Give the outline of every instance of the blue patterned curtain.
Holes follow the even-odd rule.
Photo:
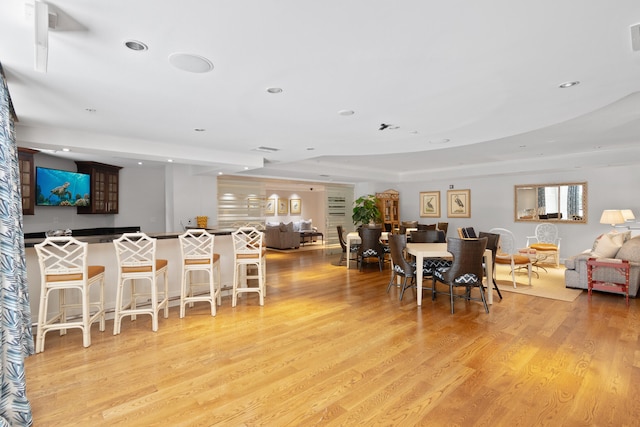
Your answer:
[[[18,152],[15,139],[14,114],[2,65],[0,64],[0,227],[0,406],[0,426],[32,426],[32,416],[30,404],[27,398],[24,365],[24,359],[34,351],[26,271],[21,194],[20,195]]]
[[[567,203],[568,205],[568,219],[573,218],[573,216],[580,216],[581,203],[582,199],[581,191],[582,187],[577,185],[572,185],[568,187]]]
[[[537,205],[538,209],[538,214],[540,214],[542,210],[541,208],[547,207],[546,206],[545,187],[538,187],[537,196],[538,201]],[[542,213],[548,213],[546,211]]]

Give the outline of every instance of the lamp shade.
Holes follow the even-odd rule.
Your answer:
[[[621,224],[625,222],[625,220],[621,210],[604,210],[600,219],[600,223],[605,224],[609,224],[613,226],[617,224]]]
[[[623,209],[625,210],[621,210],[623,216],[625,220],[626,221],[630,221],[635,220],[635,217],[632,211],[633,210],[627,209]]]

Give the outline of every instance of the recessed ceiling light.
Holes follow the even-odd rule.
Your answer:
[[[356,113],[352,110],[347,110],[346,109],[338,111],[338,114],[344,116],[350,116],[355,114]]]
[[[62,148],[62,151],[64,152],[68,152],[71,150],[68,148]]]
[[[249,170],[249,168],[250,167],[246,166],[245,165],[244,170]]]
[[[171,163],[172,162],[174,161],[171,159],[166,160]]]
[[[569,81],[571,82],[566,82],[559,85],[559,88],[567,88],[572,87],[579,84],[581,82],[577,81]]]
[[[278,87],[271,87],[266,89],[267,92],[273,94],[278,94],[283,92],[283,89]]]
[[[136,163],[139,165],[140,165],[144,164],[140,161]]]
[[[128,49],[136,51],[144,51],[148,50],[148,46],[144,43],[139,41],[133,40],[129,40],[124,42],[124,44]]]
[[[168,58],[169,62],[175,67],[181,70],[196,73],[203,73],[211,71],[214,67],[211,61],[199,55],[187,53],[173,53]]]
[[[312,147],[309,147],[305,150],[310,151],[312,151],[316,149]]]
[[[223,175],[223,172],[219,171],[221,172],[218,172],[218,175]]]
[[[207,130],[203,128],[195,128],[194,131],[199,132],[204,132]]]

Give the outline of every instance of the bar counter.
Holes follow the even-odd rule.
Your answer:
[[[88,250],[88,265],[105,265],[105,308],[107,312],[107,318],[112,318],[115,304],[117,277],[117,260],[113,240],[119,238],[122,233],[86,235],[72,235],[76,239],[89,243]],[[164,233],[146,233],[151,237],[157,238],[157,259],[168,259],[168,276],[170,305],[178,305],[179,301],[181,281],[181,254],[178,236],[183,232],[168,232]],[[33,246],[43,241],[45,236],[34,238],[32,234],[25,242],[26,264],[32,322],[36,325],[41,292],[40,273],[37,254]],[[214,252],[220,254],[221,280],[224,295],[229,293],[224,288],[231,289],[233,277],[233,248],[231,235],[232,229],[211,229],[207,231],[214,235]],[[50,299],[49,307],[57,307],[57,296]],[[97,286],[92,291],[91,297],[95,300],[98,296]]]

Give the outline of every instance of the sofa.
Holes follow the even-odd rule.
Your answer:
[[[632,297],[636,297],[640,284],[640,236],[630,238],[630,232],[622,233],[611,232],[600,236],[596,239],[592,248],[565,260],[565,284],[567,288],[588,289],[587,268],[587,260],[591,257],[604,260],[607,259],[626,260],[630,261],[629,294]],[[594,279],[608,281],[619,281],[621,276],[612,270],[604,269],[598,269],[594,274]]]
[[[286,224],[282,223],[277,225],[267,224],[265,230],[265,236],[266,246],[270,248],[282,249],[299,248],[300,246],[300,232],[294,231],[293,223],[292,222]]]

